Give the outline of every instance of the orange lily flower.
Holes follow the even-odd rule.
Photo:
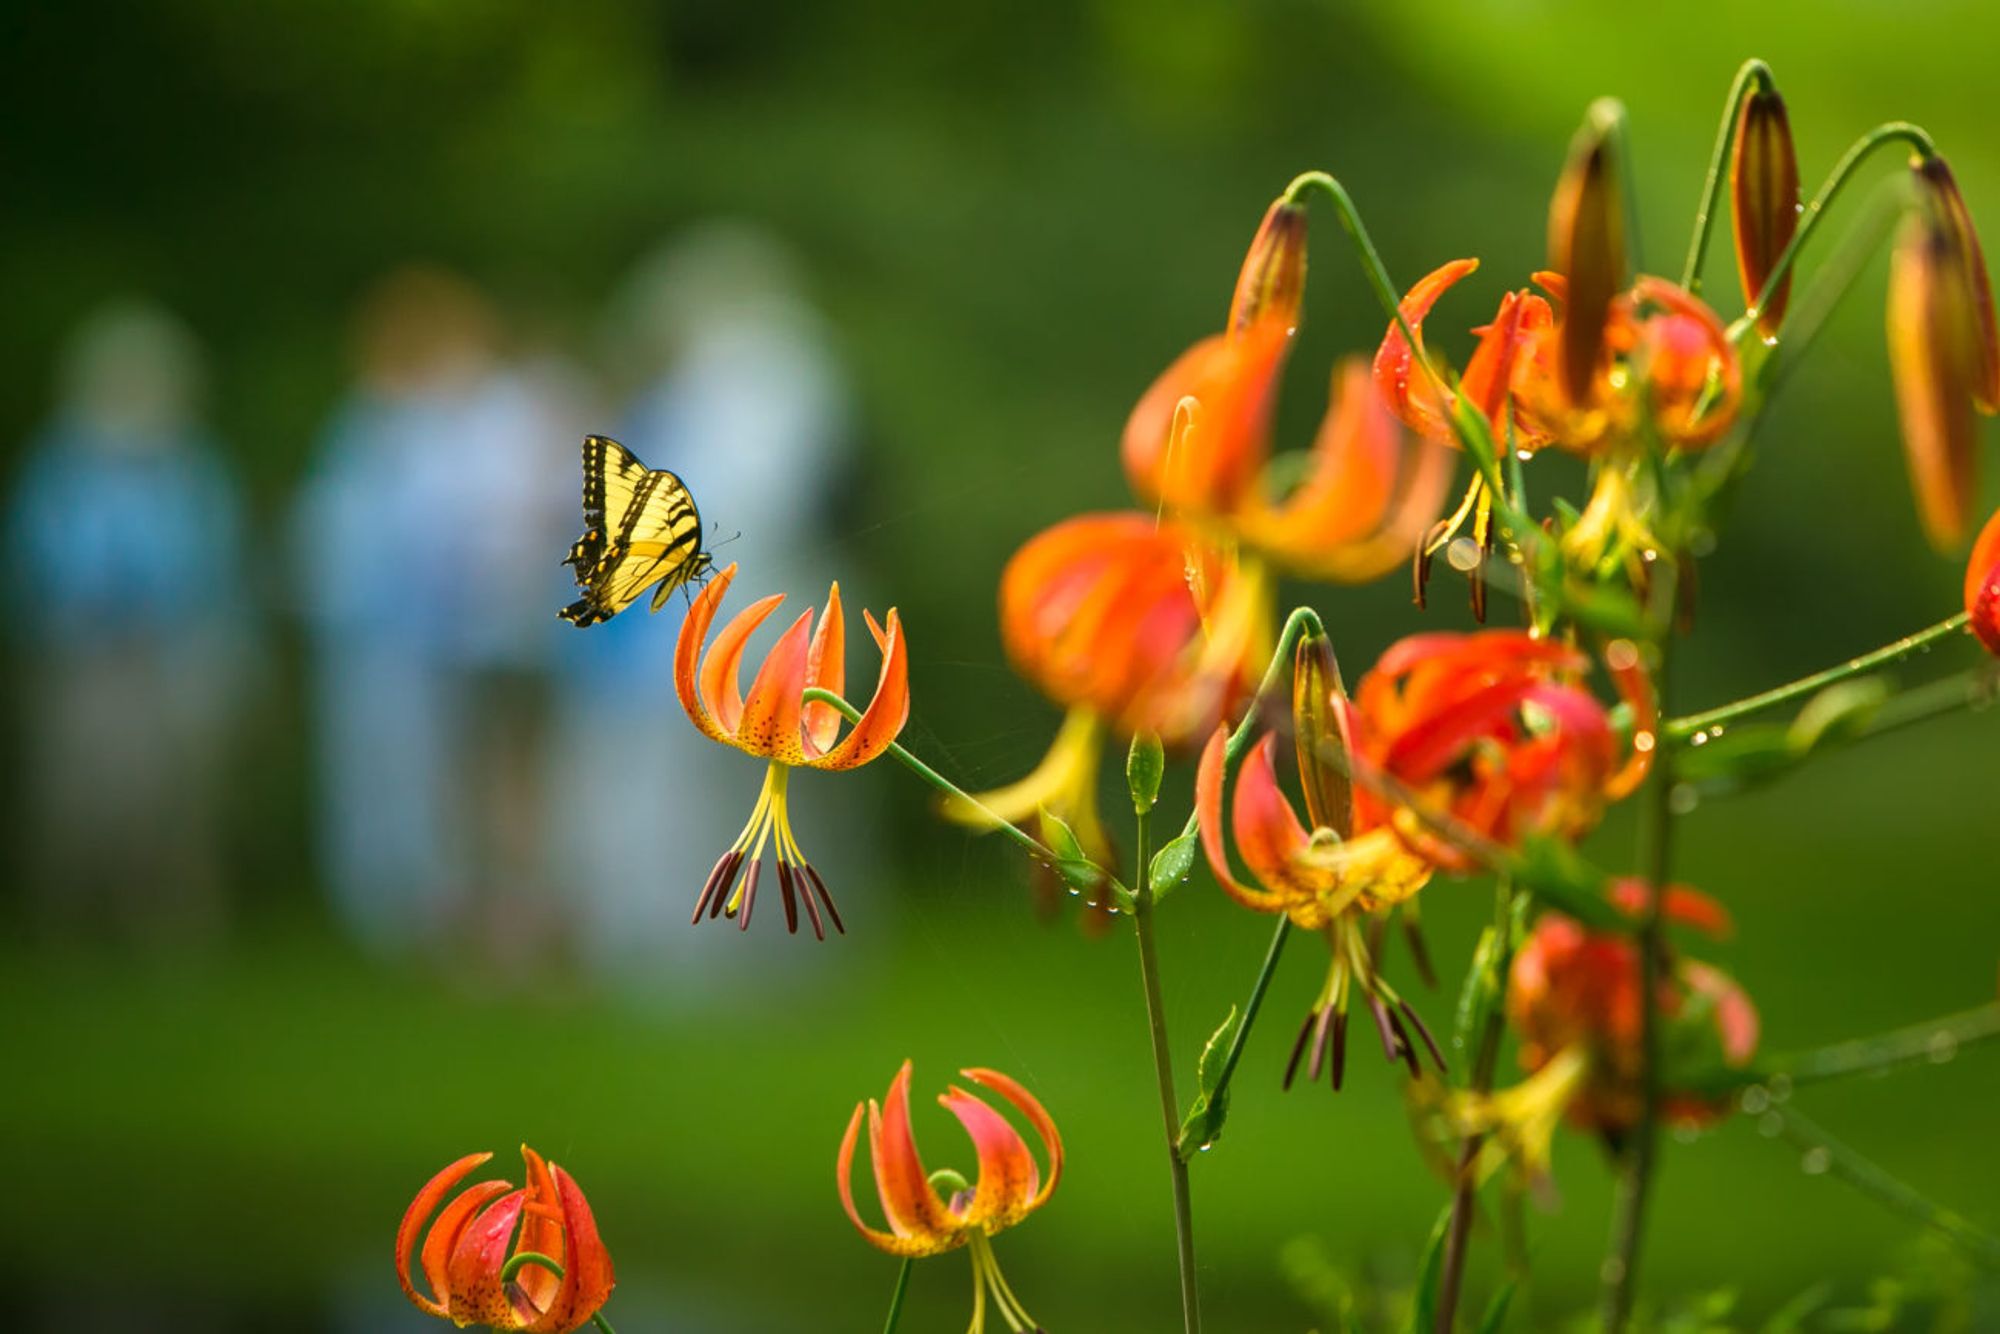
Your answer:
[[[1358,801],[1348,773],[1347,704],[1331,648],[1321,635],[1300,638],[1294,664],[1293,736],[1310,831],[1277,783],[1274,734],[1266,734],[1251,747],[1237,776],[1227,832],[1224,823],[1227,728],[1217,728],[1203,751],[1197,775],[1196,810],[1204,850],[1219,884],[1233,900],[1257,912],[1285,913],[1297,926],[1325,934],[1333,959],[1326,982],[1303,1024],[1283,1081],[1289,1088],[1310,1042],[1309,1080],[1317,1079],[1323,1064],[1330,1064],[1330,1083],[1337,1092],[1343,1080],[1347,1014],[1352,993],[1359,992],[1373,1014],[1389,1060],[1403,1059],[1417,1075],[1416,1031],[1441,1069],[1444,1060],[1419,1016],[1377,973],[1366,927],[1371,916],[1409,900],[1432,876],[1431,863],[1410,851],[1394,830]],[[1229,856],[1230,834],[1253,879],[1238,879]]]
[[[1965,585],[1965,606],[1971,630],[1989,651],[2000,657],[2000,511],[1996,511],[1974,543],[1968,564]]]
[[[1482,837],[1511,847],[1531,833],[1577,838],[1594,826],[1606,804],[1634,791],[1647,772],[1656,743],[1656,710],[1633,644],[1616,640],[1606,652],[1606,665],[1636,715],[1631,749],[1622,759],[1606,708],[1580,683],[1590,664],[1586,656],[1566,645],[1515,631],[1412,635],[1389,648],[1359,686],[1352,711],[1353,744],[1363,769],[1399,780],[1431,814],[1444,815]],[[1365,789],[1358,796],[1365,820],[1390,824],[1413,851],[1445,869],[1470,870],[1475,858],[1434,831],[1416,812]]]
[[[532,1334],[567,1334],[590,1322],[609,1296],[615,1283],[611,1260],[600,1239],[589,1205],[573,1179],[559,1166],[548,1164],[532,1148],[522,1145],[528,1185],[520,1190],[501,1180],[482,1181],[459,1194],[436,1215],[417,1256],[418,1236],[441,1202],[469,1174],[492,1157],[491,1153],[472,1153],[444,1168],[422,1188],[405,1213],[396,1238],[397,1271],[404,1293],[421,1311],[456,1322]],[[433,1295],[419,1294],[411,1280],[412,1257],[417,1257]],[[529,1254],[555,1262],[552,1268],[538,1260],[521,1262]],[[518,1272],[507,1275],[511,1256]]]
[[[991,1069],[964,1069],[963,1077],[1000,1096],[1027,1120],[1041,1139],[1048,1165],[1045,1179],[1020,1133],[992,1106],[963,1089],[951,1087],[937,1100],[959,1120],[974,1143],[979,1170],[973,1183],[949,1171],[926,1173],[909,1124],[909,1092],[912,1064],[905,1060],[882,1103],[857,1104],[839,1149],[837,1179],[843,1205],[852,1223],[869,1243],[894,1257],[923,1258],[969,1246],[973,1262],[975,1303],[971,1334],[983,1332],[988,1293],[1011,1331],[1038,1329],[1002,1275],[989,1238],[1019,1222],[1046,1203],[1060,1181],[1064,1152],[1057,1127],[1040,1102],[1012,1078]],[[855,1204],[851,1182],[852,1160],[865,1112],[868,1124],[870,1155],[887,1230],[868,1225]],[[950,1195],[941,1198],[937,1186],[950,1185]]]
[[[1520,1036],[1520,1063],[1532,1076],[1574,1049],[1583,1053],[1584,1071],[1566,1106],[1571,1123],[1613,1137],[1635,1125],[1643,1112],[1643,1082],[1641,961],[1637,942],[1627,934],[1592,930],[1553,912],[1543,916],[1515,956],[1507,999],[1508,1017]],[[1659,1009],[1671,1025],[1693,1023],[1703,1030],[1688,1041],[1669,1041],[1668,1049],[1712,1052],[1724,1066],[1742,1067],[1755,1055],[1759,1026],[1755,1009],[1739,985],[1718,970],[1700,962],[1676,959],[1660,980]],[[1714,900],[1689,888],[1668,888],[1661,909],[1665,917],[1716,938],[1728,934],[1729,916]],[[1670,1125],[1701,1125],[1718,1118],[1728,1101],[1670,1090],[1662,1109]],[[1630,915],[1642,913],[1650,896],[1644,884],[1627,879],[1613,889],[1613,900]]]
[[[1348,363],[1336,369],[1326,414],[1302,482],[1277,495],[1270,481],[1270,421],[1280,373],[1299,319],[1305,276],[1305,208],[1282,198],[1272,205],[1243,265],[1226,329],[1185,352],[1143,395],[1127,422],[1121,449],[1128,477],[1140,500],[1190,518],[1212,522],[1277,565],[1306,577],[1352,583],[1372,579],[1401,563],[1436,518],[1453,464],[1448,455],[1427,442],[1408,442],[1367,387],[1365,372]]]
[[[1087,514],[1058,523],[1028,541],[1010,560],[1002,575],[999,599],[1002,642],[1015,669],[1068,712],[1055,744],[1031,775],[1008,787],[944,805],[946,816],[976,827],[1028,820],[1044,809],[1067,822],[1090,858],[1108,864],[1111,846],[1096,809],[1097,771],[1104,735],[1156,733],[1169,745],[1190,744],[1249,696],[1269,648],[1271,584],[1259,565],[1231,560],[1191,525],[1134,512]]]
[[[837,583],[833,585],[816,634],[812,609],[804,611],[766,655],[746,698],[740,690],[739,668],[748,639],[783,600],[783,595],[769,595],[736,614],[708,646],[708,630],[738,567],[732,563],[705,586],[690,605],[677,645],[675,680],[680,702],[694,726],[710,739],[769,760],[763,791],[740,836],[713,868],[694,909],[693,921],[726,913],[748,928],[765,847],[774,844],[779,885],[790,931],[796,933],[801,900],[816,937],[825,939],[821,911],[844,934],[844,925],[819,873],[808,863],[792,831],[787,808],[787,780],[792,767],[845,771],[867,763],[889,749],[907,720],[910,706],[905,643],[896,609],[888,611],[885,628],[864,610],[864,617],[883,657],[874,697],[843,738],[839,713],[826,703],[804,701],[803,691],[816,686],[840,694],[844,683],[845,622]],[[735,884],[747,858],[749,871],[739,891]]]
[[[1571,397],[1561,371],[1568,283],[1559,273],[1541,272],[1533,277],[1548,299],[1525,290],[1506,294],[1494,321],[1478,331],[1482,336],[1459,387],[1492,424],[1497,444],[1531,450],[1551,441],[1587,454],[1638,428],[1640,406],[1650,407],[1649,425],[1669,447],[1691,449],[1715,443],[1734,421],[1742,400],[1741,362],[1722,322],[1703,301],[1664,279],[1643,276],[1612,302],[1602,330],[1595,375],[1579,396]],[[1413,356],[1422,356],[1422,323],[1440,294],[1476,269],[1476,260],[1450,261],[1418,281],[1401,306],[1419,342],[1415,354],[1392,322],[1374,362],[1377,382],[1393,412],[1414,429],[1439,441],[1453,439],[1449,416],[1435,389],[1413,370]]]

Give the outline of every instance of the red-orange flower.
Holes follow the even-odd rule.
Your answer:
[[[1515,957],[1507,999],[1508,1017],[1520,1036],[1520,1061],[1530,1074],[1539,1073],[1570,1051],[1582,1054],[1583,1072],[1566,1103],[1572,1123],[1612,1136],[1634,1126],[1643,1112],[1643,999],[1639,947],[1630,934],[1592,930],[1563,915],[1543,915]],[[1715,1119],[1727,1104],[1715,1098],[1672,1089],[1671,1077],[1676,1064],[1684,1070],[1717,1063],[1740,1068],[1754,1056],[1759,1028],[1756,1011],[1740,986],[1717,969],[1700,962],[1676,958],[1661,977],[1657,1005],[1667,1024],[1668,1087],[1661,1111],[1672,1124],[1697,1125]],[[1665,918],[1719,937],[1728,931],[1728,916],[1711,898],[1684,887],[1670,887],[1661,906]],[[1649,892],[1635,880],[1617,885],[1613,897],[1620,907],[1634,915],[1644,910]]]
[[[1641,420],[1671,448],[1697,448],[1716,442],[1735,420],[1742,398],[1741,361],[1719,317],[1702,301],[1667,280],[1643,276],[1612,302],[1601,331],[1595,372],[1582,393],[1573,396],[1562,377],[1568,284],[1558,272],[1534,275],[1547,298],[1526,290],[1507,293],[1493,322],[1477,331],[1482,336],[1460,382],[1460,391],[1490,421],[1499,446],[1533,450],[1550,441],[1589,454],[1639,429]],[[1417,431],[1440,441],[1454,438],[1447,410],[1434,386],[1413,367],[1413,355],[1399,328],[1391,323],[1376,357],[1375,376],[1392,410]],[[1476,260],[1454,260],[1418,280],[1401,306],[1421,347],[1422,323],[1440,294],[1477,268]]]
[[[895,608],[888,611],[885,627],[863,612],[883,659],[873,698],[844,737],[840,735],[841,715],[828,703],[804,700],[804,691],[817,687],[838,694],[844,685],[845,622],[837,584],[833,585],[816,634],[812,609],[803,612],[766,655],[746,698],[740,690],[739,668],[748,639],[784,598],[781,594],[765,597],[734,616],[708,646],[708,630],[738,567],[732,564],[712,579],[692,601],[677,643],[675,682],[682,706],[697,729],[714,741],[769,759],[764,787],[748,824],[708,877],[696,905],[693,920],[726,912],[748,928],[765,847],[774,843],[778,878],[789,929],[796,933],[800,900],[816,936],[824,938],[821,907],[838,932],[845,929],[821,878],[805,858],[790,827],[786,794],[789,771],[795,767],[845,771],[867,763],[888,749],[908,719],[909,707],[906,648]],[[734,885],[747,857],[749,872],[739,892]]]
[[[1305,273],[1305,210],[1302,204],[1282,198],[1272,205],[1243,265],[1226,329],[1185,352],[1143,395],[1128,420],[1121,448],[1128,478],[1140,500],[1186,516],[1217,523],[1261,555],[1304,577],[1355,582],[1377,577],[1405,559],[1437,515],[1453,463],[1449,457],[1427,443],[1407,441],[1378,401],[1359,365],[1347,363],[1335,370],[1329,407],[1300,484],[1275,488],[1270,479],[1270,423],[1279,377],[1299,316]]]
[[[2000,657],[2000,510],[1986,524],[1973,546],[1967,569],[1965,585],[1965,607],[1971,630],[1989,651]]]
[[[1635,710],[1635,728],[1629,753],[1622,755],[1606,708],[1581,684],[1589,659],[1568,645],[1515,631],[1494,630],[1468,634],[1419,634],[1391,646],[1357,688],[1353,711],[1353,745],[1362,769],[1397,780],[1431,816],[1447,816],[1460,827],[1507,846],[1533,833],[1575,838],[1593,828],[1605,805],[1630,793],[1645,775],[1655,744],[1655,710],[1633,645],[1619,640],[1606,652],[1606,666]],[[1412,849],[1442,868],[1468,869],[1476,859],[1441,835],[1422,815],[1364,786],[1359,797],[1364,820],[1390,824]]]
[[[914,1141],[909,1118],[910,1061],[904,1061],[880,1106],[872,1100],[856,1106],[838,1152],[837,1181],[843,1205],[852,1223],[869,1243],[895,1257],[923,1258],[970,1246],[975,1280],[974,1334],[984,1329],[984,1306],[989,1292],[1010,1330],[1038,1329],[1002,1277],[989,1238],[1019,1222],[1047,1202],[1059,1182],[1063,1166],[1063,1147],[1056,1125],[1038,1100],[1012,1078],[991,1069],[964,1069],[965,1078],[998,1095],[1028,1121],[1041,1140],[1048,1165],[1045,1178],[1019,1132],[991,1105],[961,1088],[951,1087],[937,1100],[959,1120],[974,1143],[978,1165],[977,1178],[969,1183],[953,1172],[927,1173]],[[887,1230],[866,1223],[855,1203],[851,1182],[852,1159],[865,1112],[868,1124],[870,1156]],[[939,1183],[952,1186],[949,1195],[939,1195]]]
[[[947,801],[945,814],[967,824],[990,828],[995,818],[1019,822],[1045,809],[1069,823],[1089,857],[1108,862],[1110,843],[1096,811],[1097,766],[1104,732],[1159,734],[1169,746],[1191,743],[1248,696],[1269,649],[1270,581],[1257,565],[1228,558],[1189,523],[1122,511],[1084,515],[1056,524],[1025,543],[1004,570],[998,595],[1002,642],[1015,669],[1069,713],[1046,759],[1025,779],[967,802]]]
[[[489,1153],[470,1154],[445,1168],[423,1187],[407,1210],[396,1236],[398,1278],[408,1299],[428,1314],[449,1318],[461,1326],[475,1324],[532,1334],[568,1334],[589,1322],[610,1295],[615,1281],[610,1256],[600,1240],[591,1210],[576,1182],[559,1166],[548,1164],[532,1149],[522,1145],[528,1185],[520,1190],[501,1180],[483,1181],[463,1191],[438,1213],[417,1255],[418,1238],[435,1209],[465,1177],[493,1156]],[[419,1294],[410,1276],[413,1257],[419,1261],[432,1295]],[[547,1257],[552,1268],[522,1256]]]
[[[1406,901],[1425,885],[1433,872],[1430,863],[1411,851],[1374,808],[1362,805],[1349,779],[1346,700],[1330,646],[1322,636],[1309,634],[1300,638],[1294,664],[1293,739],[1310,830],[1277,783],[1274,733],[1255,741],[1238,772],[1227,827],[1224,820],[1228,730],[1218,727],[1202,753],[1196,784],[1196,808],[1204,851],[1220,886],[1236,902],[1259,912],[1284,913],[1299,927],[1324,933],[1333,957],[1329,975],[1299,1034],[1284,1080],[1289,1087],[1310,1044],[1309,1080],[1317,1078],[1330,1053],[1331,1083],[1337,1091],[1343,1079],[1347,1012],[1352,995],[1358,991],[1374,1016],[1389,1059],[1403,1059],[1417,1073],[1416,1033],[1442,1067],[1441,1056],[1419,1017],[1375,969],[1366,926],[1371,915]],[[1231,837],[1252,879],[1238,879],[1229,854]]]

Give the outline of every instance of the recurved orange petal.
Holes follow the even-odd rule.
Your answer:
[[[956,1244],[958,1234],[955,1221],[930,1185],[910,1128],[908,1090],[913,1066],[906,1059],[893,1081],[878,1115],[874,1104],[870,1104],[871,1153],[882,1207],[891,1227],[900,1237],[917,1239],[940,1250]]]
[[[785,764],[803,764],[808,760],[802,745],[801,716],[813,615],[811,608],[801,613],[768,653],[744,702],[734,744],[752,754],[768,756]]]
[[[424,1270],[435,1298],[426,1298],[416,1291],[410,1278],[410,1264],[417,1247],[417,1239],[437,1205],[471,1172],[492,1158],[491,1152],[469,1154],[443,1168],[420,1190],[406,1211],[395,1238],[398,1280],[410,1301],[429,1314],[444,1316],[445,1277],[442,1262],[466,1217],[482,1200],[460,1210],[464,1195],[433,1225],[427,1238]],[[440,1242],[439,1263],[435,1269],[428,1261],[431,1240]],[[484,1183],[504,1191],[507,1183]]]
[[[1053,1120],[1041,1102],[1017,1081],[999,1071],[983,1068],[971,1068],[961,1071],[963,1076],[998,1094],[1023,1115],[1041,1138],[1049,1166],[1039,1188],[1024,1210],[1030,1212],[1044,1204],[1060,1182],[1064,1164],[1064,1151],[1060,1135]]]
[[[852,1159],[864,1116],[868,1110],[867,1104],[858,1103],[843,1138],[837,1161],[837,1182],[844,1209],[857,1230],[873,1245],[889,1254],[910,1257],[935,1253],[928,1243],[919,1239],[904,1237],[872,1227],[860,1215],[852,1194]]]
[[[1204,852],[1218,884],[1235,901],[1255,911],[1276,912],[1282,909],[1285,901],[1281,896],[1238,880],[1230,867],[1223,817],[1228,727],[1217,727],[1204,749],[1198,767],[1195,797],[1199,828]]]
[[[809,688],[821,688],[840,695],[844,690],[844,615],[837,581],[831,585],[828,600],[808,654],[805,684]],[[825,703],[809,702],[803,706],[802,717],[810,752],[822,754],[835,743],[842,720],[837,710]]]
[[[708,632],[721,601],[737,572],[738,564],[732,563],[715,575],[695,596],[683,621],[676,646],[675,667],[676,692],[685,712],[696,728],[711,739],[724,744],[732,744],[733,723],[726,727],[711,709],[701,684],[699,670]]]
[[[906,645],[896,608],[889,609],[886,628],[877,624],[871,614],[864,610],[864,617],[882,655],[882,666],[874,694],[853,728],[828,752],[806,764],[831,771],[860,767],[887,750],[907,722],[910,709]]]
[[[1039,1184],[1037,1165],[1020,1135],[1002,1115],[971,1094],[953,1085],[938,1101],[958,1118],[976,1147],[979,1174],[969,1202],[957,1215],[962,1226],[982,1228],[989,1236],[1024,1218]]]
[[[532,1334],[567,1334],[585,1324],[606,1302],[616,1283],[611,1258],[603,1243],[589,1205],[580,1188],[565,1170],[556,1164],[550,1169],[565,1242],[563,1280],[541,1316],[527,1327]],[[521,1277],[534,1267],[527,1266]]]
[[[1429,437],[1443,441],[1455,440],[1440,393],[1418,361],[1423,354],[1422,337],[1423,322],[1437,299],[1447,289],[1477,269],[1479,260],[1468,258],[1451,261],[1419,279],[1402,300],[1398,308],[1419,342],[1414,350],[1394,320],[1390,323],[1373,362],[1373,373],[1379,390],[1392,411],[1413,429]]]
[[[1990,652],[2000,656],[2000,510],[1986,524],[1974,544],[1968,564],[1965,585],[1965,607],[1972,631]]]
[[[462,1232],[447,1263],[450,1317],[459,1324],[484,1324],[499,1330],[518,1330],[524,1326],[523,1312],[517,1308],[500,1278],[527,1191],[517,1190],[504,1195],[485,1208]]]

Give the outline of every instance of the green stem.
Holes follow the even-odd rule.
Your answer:
[[[1248,1035],[1259,1013],[1291,929],[1290,918],[1280,915],[1266,953],[1242,1011],[1242,1016],[1227,1050],[1214,1088],[1209,1097],[1209,1106],[1217,1105],[1226,1094],[1246,1044]],[[1189,1144],[1179,1146],[1184,1155],[1192,1153],[1196,1146]]]
[[[914,1259],[905,1257],[901,1265],[893,1292],[883,1334],[895,1334],[901,1315],[908,1287]]]
[[[985,814],[995,828],[1006,835],[1032,855],[1051,864],[1061,859],[1054,851],[1012,822],[1003,819],[897,742],[891,742],[886,751],[914,774],[937,790]],[[835,709],[850,723],[858,722],[862,712],[837,693],[817,687],[809,687],[803,693],[803,701],[823,703]]]
[[[1804,1151],[1809,1171],[1828,1171],[1894,1211],[1942,1234],[1988,1268],[2000,1268],[2000,1238],[1984,1230],[1954,1210],[1938,1204],[1833,1136],[1801,1113],[1789,1107],[1778,1106],[1765,1115],[1776,1117],[1779,1131],[1790,1143]]]
[[[1715,726],[1808,695],[1845,680],[1900,661],[1965,628],[1970,618],[1963,612],[1847,662],[1714,709],[1668,721],[1663,730],[1669,741],[1681,741]]]
[[[1744,1069],[1712,1069],[1687,1081],[1690,1090],[1717,1095],[1766,1083],[1781,1083],[1796,1087],[1950,1059],[1966,1049],[2000,1039],[2000,1001],[1990,1003],[1877,1035],[1835,1043],[1797,1053],[1775,1055]]]
[[[1727,163],[1732,151],[1744,104],[1754,82],[1762,92],[1775,88],[1771,71],[1762,60],[1753,58],[1745,61],[1736,74],[1729,95],[1725,115],[1719,127],[1695,220],[1695,227],[1682,274],[1681,286],[1692,294],[1699,294],[1707,247],[1713,226],[1713,216],[1720,198]]]
[[[1171,1051],[1165,1017],[1154,923],[1154,897],[1150,874],[1151,817],[1147,811],[1136,814],[1137,874],[1133,913],[1140,956],[1142,985],[1165,1132],[1165,1145],[1170,1168],[1185,1334],[1197,1334],[1200,1328],[1199,1297],[1195,1265],[1188,1166],[1178,1151],[1178,1103],[1174,1088]]]
[[[1512,504],[1500,469],[1497,450],[1485,420],[1467,406],[1444,374],[1421,351],[1421,344],[1400,307],[1400,290],[1392,279],[1353,202],[1342,183],[1328,172],[1314,170],[1297,175],[1281,196],[1290,203],[1310,189],[1318,189],[1330,199],[1352,243],[1356,256],[1375,296],[1410,348],[1412,355],[1443,400],[1453,406],[1447,415],[1462,447],[1474,461],[1494,496],[1495,512],[1501,517],[1503,533],[1515,547],[1533,540],[1539,529]]]
[[[1631,1313],[1646,1212],[1657,1154],[1664,1022],[1659,1010],[1660,985],[1667,948],[1662,907],[1672,868],[1673,811],[1670,798],[1675,779],[1674,747],[1662,744],[1640,800],[1637,859],[1640,875],[1650,890],[1639,934],[1641,1018],[1641,1113],[1624,1155],[1610,1245],[1603,1271],[1602,1323],[1605,1334],[1621,1334]],[[1658,642],[1659,659],[1653,682],[1660,711],[1664,715],[1670,674],[1671,634],[1663,634]],[[1677,568],[1666,560],[1657,588],[1665,609],[1675,606]]]
[[[1467,1135],[1460,1156],[1438,1291],[1435,1334],[1451,1334],[1460,1295],[1477,1191],[1474,1169],[1485,1139],[1481,1134]],[[1490,966],[1503,990],[1512,967],[1514,891],[1507,877],[1499,876],[1495,884],[1494,930],[1497,949]],[[1500,1043],[1504,1006],[1492,1004],[1481,1029],[1468,1086],[1478,1094],[1491,1090]]]
[[[500,1276],[502,1284],[511,1283],[523,1267],[532,1264],[548,1270],[558,1279],[564,1278],[564,1269],[560,1262],[541,1252],[521,1251],[516,1253],[503,1265]],[[610,1323],[599,1313],[594,1313],[591,1318],[593,1323],[606,1334],[617,1334]]]
[[[1914,124],[1897,121],[1879,125],[1856,141],[1836,164],[1825,183],[1804,210],[1800,225],[1789,243],[1779,256],[1740,325],[1738,337],[1747,336],[1766,302],[1776,290],[1798,255],[1825,216],[1825,212],[1865,159],[1881,146],[1898,141],[1907,142],[1923,159],[1936,156],[1935,146],[1927,131]]]

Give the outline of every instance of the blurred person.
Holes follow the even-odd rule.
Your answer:
[[[362,301],[356,323],[359,382],[327,428],[295,522],[315,661],[319,853],[338,914],[362,943],[386,952],[438,940],[447,927],[469,932],[486,953],[517,961],[534,957],[549,913],[540,896],[542,693],[547,662],[547,564],[563,540],[568,463],[538,378],[514,371],[501,359],[500,321],[484,296],[461,278],[415,266],[383,278]]]
[[[708,526],[705,542],[743,565],[745,586],[757,595],[784,591],[792,613],[824,600],[828,580],[844,573],[832,499],[850,468],[847,394],[822,321],[804,295],[795,259],[779,239],[749,225],[717,222],[701,226],[645,255],[614,297],[608,322],[613,373],[637,391],[612,433],[650,467],[672,469],[687,483]],[[689,726],[673,694],[673,659],[687,598],[676,596],[655,616],[641,606],[585,631],[562,628],[555,726],[555,850],[567,893],[587,905],[588,945],[597,964],[637,968],[674,958],[678,972],[707,967],[718,951],[690,930],[687,916],[714,857],[717,831],[741,823],[745,791],[754,792],[756,773],[737,769]],[[832,865],[854,861],[865,843],[831,783],[800,824],[800,836]],[[866,892],[857,861],[835,889],[842,896]]]
[[[42,919],[157,937],[207,934],[221,923],[219,783],[246,661],[249,621],[243,586],[242,502],[236,484],[198,416],[204,370],[199,346],[181,321],[151,303],[125,302],[104,308],[82,321],[62,358],[56,410],[31,443],[7,513],[9,620],[19,661],[31,896]]]

